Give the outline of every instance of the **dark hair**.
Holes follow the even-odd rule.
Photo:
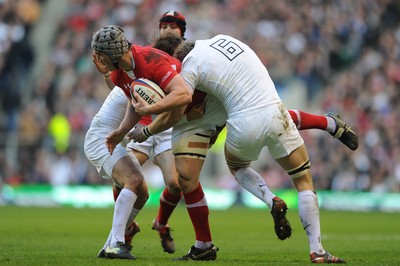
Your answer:
[[[194,42],[187,41],[183,41],[175,50],[174,57],[178,59],[178,60],[182,62],[189,52],[194,48],[195,44]]]
[[[157,49],[161,50],[167,53],[172,56],[173,56],[174,53],[176,48],[177,48],[182,41],[182,39],[172,34],[167,34],[166,36],[162,37],[161,36],[157,39],[155,40],[154,45],[153,47]]]

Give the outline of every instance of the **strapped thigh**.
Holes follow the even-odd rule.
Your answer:
[[[250,166],[251,161],[243,161],[239,162],[231,160],[226,159],[226,162],[229,168],[234,168],[232,169],[239,168],[245,168]]]
[[[310,170],[310,162],[308,159],[307,161],[298,167],[295,168],[287,171],[290,177],[293,178],[297,178],[304,175],[305,174]]]
[[[205,160],[209,148],[211,133],[211,131],[204,131],[206,132],[189,135],[191,136],[181,138],[174,142],[172,146],[172,151],[175,157],[182,157],[197,158],[203,160]]]

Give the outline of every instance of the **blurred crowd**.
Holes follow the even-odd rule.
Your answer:
[[[29,38],[32,29],[41,25],[38,21],[46,19],[45,7],[51,0],[0,0],[0,77],[1,123],[0,184],[42,183],[55,185],[76,184],[100,184],[104,182],[86,159],[83,152],[83,140],[92,118],[100,107],[108,92],[101,76],[93,65],[90,44],[92,34],[103,25],[116,24],[124,28],[128,36],[135,44],[149,45],[158,33],[158,19],[167,10],[177,10],[183,13],[187,22],[186,39],[193,40],[207,38],[220,33],[229,34],[249,44],[263,61],[288,107],[320,114],[331,112],[339,113],[358,133],[360,144],[358,150],[352,152],[326,132],[314,130],[302,131],[312,164],[312,171],[317,189],[348,191],[400,192],[400,2],[393,0],[362,0],[356,1],[334,0],[286,0],[282,1],[222,0],[201,1],[197,0],[66,0],[65,15],[54,22],[55,31],[46,49],[48,56],[40,59],[33,51],[33,45]],[[266,151],[253,166],[265,176],[267,183],[273,188],[292,187],[287,173],[281,172]],[[207,183],[217,186],[233,186],[234,179],[210,164],[203,175]],[[32,61],[44,59],[36,76],[30,74],[34,72]],[[223,157],[222,151],[214,150],[212,156]]]

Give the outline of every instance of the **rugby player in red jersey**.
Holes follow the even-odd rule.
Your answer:
[[[162,102],[162,106],[167,109],[173,109],[180,106],[185,106],[191,102],[192,97],[182,79],[177,72],[180,70],[180,62],[165,53],[150,47],[144,47],[131,44],[127,41],[122,28],[112,25],[104,27],[95,33],[92,40],[92,47],[94,51],[94,59],[106,66],[108,70],[113,71],[111,74],[111,79],[120,84],[126,96],[130,98],[130,89],[129,85],[134,79],[143,77],[155,81],[166,92],[166,96]],[[105,257],[111,258],[132,259],[136,258],[130,254],[130,248],[125,242],[125,230],[128,225],[128,221],[137,198],[143,201],[148,194],[147,187],[143,178],[140,167],[131,163],[122,163],[130,159],[129,157],[124,155],[121,159],[129,158],[125,160],[121,160],[116,163],[110,174],[115,185],[121,189],[116,201],[112,229],[108,243],[104,250]],[[123,120],[121,129],[131,129],[141,118],[133,109],[129,102],[126,114],[128,118]],[[106,143],[110,153],[113,153],[115,146],[109,145],[115,141],[118,143],[123,140],[125,134],[118,135],[118,129],[111,138],[107,138]]]

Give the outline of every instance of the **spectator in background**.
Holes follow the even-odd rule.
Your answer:
[[[37,1],[33,0],[13,1],[9,0],[5,0],[0,7],[0,16],[2,20],[0,24],[0,93],[1,105],[4,111],[7,115],[6,129],[12,133],[17,129],[19,109],[21,105],[22,93],[24,86],[24,81],[28,80],[30,67],[34,59],[32,48],[29,43],[29,35],[31,27],[38,20],[40,13],[40,7]]]

